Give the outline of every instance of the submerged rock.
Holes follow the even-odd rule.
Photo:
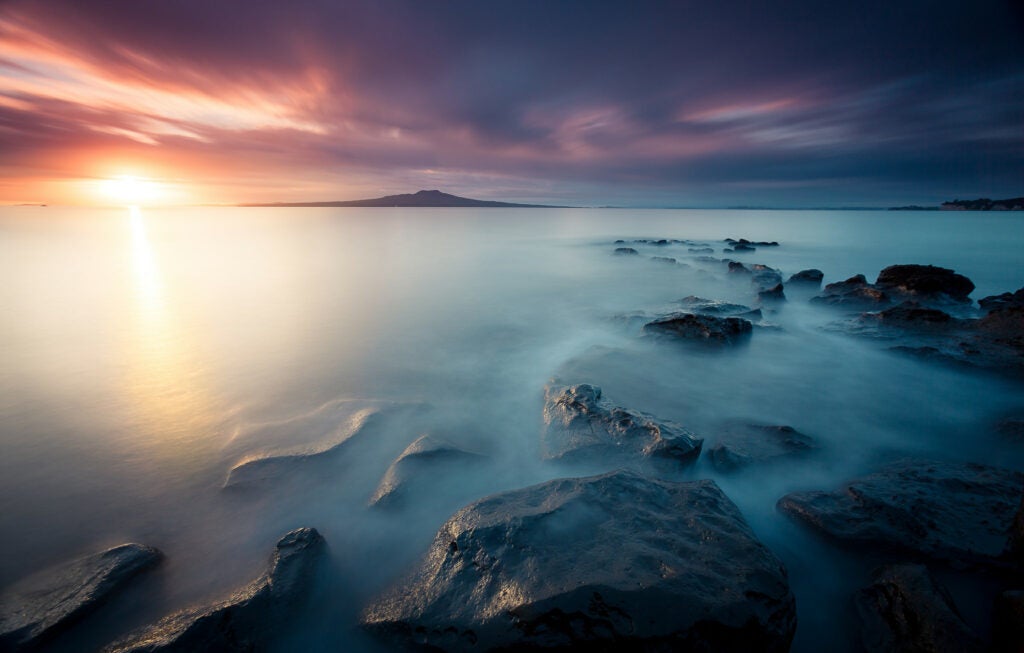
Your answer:
[[[797,431],[791,426],[748,424],[735,424],[726,428],[715,445],[709,449],[708,454],[712,463],[719,471],[730,472],[754,464],[770,463],[789,457],[804,455],[815,450],[817,446],[811,438]]]
[[[26,577],[0,594],[0,650],[26,650],[34,648],[73,624],[98,607],[138,574],[157,565],[162,558],[162,554],[158,549],[130,542]]]
[[[594,477],[562,479],[489,497],[460,510],[442,526],[415,574],[368,607],[361,622],[372,632],[397,644],[450,651],[526,650],[543,649],[598,651],[787,651],[796,627],[795,604],[782,563],[756,538],[736,507],[711,480],[679,483],[653,480],[624,470]]]
[[[861,633],[863,646],[867,653],[967,653],[985,650],[980,639],[961,618],[948,591],[935,580],[924,565],[902,564],[882,567],[874,572],[873,584],[855,593],[854,602],[862,626]]]
[[[588,384],[570,386],[550,385],[545,390],[544,420],[545,426],[542,436],[542,456],[547,459],[572,460],[620,455],[664,463],[674,468],[693,463],[699,456],[703,441],[677,423],[660,420],[640,412],[618,407],[603,398],[599,387]]]
[[[394,505],[407,495],[416,493],[418,489],[427,490],[433,485],[434,477],[439,474],[446,476],[460,465],[472,464],[484,459],[482,455],[462,449],[444,440],[431,435],[423,435],[408,446],[402,453],[388,468],[370,501],[373,506]]]
[[[904,264],[889,266],[881,271],[875,283],[878,289],[896,294],[902,294],[917,298],[950,299],[960,302],[970,302],[968,296],[976,286],[966,277],[956,273],[950,269],[929,265]]]
[[[1009,564],[1005,552],[1007,537],[1021,498],[1024,475],[1007,469],[977,464],[911,460],[890,464],[879,471],[852,481],[839,490],[794,492],[779,499],[778,508],[821,532],[846,544],[912,553],[959,567],[980,566],[1002,566]]]
[[[628,256],[639,255],[639,253],[636,249],[629,247],[620,247],[615,249],[613,253],[616,255],[624,256]]]
[[[790,285],[808,287],[819,288],[824,276],[822,271],[817,269],[806,269],[793,274],[786,283]]]
[[[712,254],[716,251],[710,247],[692,247],[688,248],[688,252],[694,254]]]
[[[673,265],[677,264],[677,260],[671,257],[653,256],[649,258],[651,261],[665,264],[669,264]]]
[[[661,317],[644,325],[643,333],[666,335],[685,340],[719,345],[746,343],[752,332],[752,325],[749,320],[737,317],[719,317],[712,315],[700,315],[689,313]]]
[[[750,313],[755,310],[748,306],[715,300],[706,299],[692,295],[679,300],[679,304],[686,310],[690,312],[707,315],[737,316]]]
[[[226,600],[211,605],[187,609],[164,618],[156,624],[135,633],[105,649],[107,653],[138,653],[249,652],[266,650],[269,643],[308,594],[316,568],[326,549],[324,539],[314,528],[301,528],[286,534],[277,544],[265,574]]]

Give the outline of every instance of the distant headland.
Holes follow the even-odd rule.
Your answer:
[[[369,199],[346,201],[300,202],[252,203],[238,205],[245,207],[471,207],[480,208],[484,207],[507,208],[568,208],[558,206],[490,201],[467,198],[445,193],[438,190],[421,190],[415,193],[393,195]]]
[[[1024,211],[1024,197],[994,200],[986,198],[981,198],[973,200],[963,200],[957,199],[945,202],[938,206],[920,206],[914,205],[889,208],[889,210],[918,210],[975,211]]]

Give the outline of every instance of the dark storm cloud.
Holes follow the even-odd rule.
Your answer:
[[[355,174],[391,189],[393,179],[416,180],[440,173],[463,192],[494,193],[494,179],[521,189],[528,180],[561,181],[584,197],[604,181],[602,204],[651,186],[666,201],[708,203],[726,186],[742,201],[755,201],[774,185],[799,204],[802,181],[810,188],[831,179],[837,202],[885,202],[879,187],[904,184],[907,201],[942,200],[951,186],[980,193],[1020,193],[1024,165],[1024,20],[1011,2],[945,3],[779,3],[415,2],[165,2],[17,0],[0,6],[0,164],[10,168],[38,153],[114,144],[145,157],[201,166],[232,152],[249,167],[264,164],[266,175]]]

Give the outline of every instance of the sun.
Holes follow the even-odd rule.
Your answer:
[[[127,205],[140,205],[160,202],[166,194],[164,185],[157,181],[150,179],[133,176],[125,175],[102,180],[100,184],[102,193],[108,200]]]

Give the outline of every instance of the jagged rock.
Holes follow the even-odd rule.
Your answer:
[[[822,271],[817,269],[806,269],[798,272],[792,275],[786,283],[789,285],[797,285],[805,287],[810,287],[819,288],[824,276]]]
[[[934,298],[943,299],[947,298],[961,302],[970,302],[968,296],[976,287],[968,278],[949,269],[930,265],[905,264],[889,266],[881,271],[874,285],[880,290],[896,294],[904,294],[913,297]]]
[[[933,578],[924,565],[901,564],[882,567],[875,571],[872,585],[858,591],[854,597],[854,604],[861,622],[861,636],[866,653],[967,653],[984,650],[981,640],[961,618],[948,591]]]
[[[0,597],[0,650],[27,650],[35,648],[93,611],[138,574],[157,565],[162,558],[162,553],[154,548],[130,542],[32,575],[7,588]]]
[[[618,407],[603,398],[599,387],[587,383],[572,386],[550,385],[545,389],[544,421],[545,425],[542,437],[542,456],[547,459],[569,460],[610,457],[617,454],[668,465],[674,468],[693,463],[700,454],[703,440],[676,423],[659,420],[643,413]]]
[[[891,302],[889,296],[884,292],[868,284],[864,275],[859,274],[844,281],[827,284],[820,295],[811,298],[811,302],[857,309],[868,309],[887,305]]]
[[[263,651],[307,596],[318,565],[326,549],[324,538],[313,528],[300,528],[287,534],[278,542],[265,574],[224,601],[211,605],[187,609],[164,618],[156,624],[133,634],[105,649],[108,653],[155,653],[242,652]]]
[[[558,480],[485,498],[459,511],[441,527],[416,573],[369,606],[361,619],[365,628],[395,644],[450,651],[527,650],[541,649],[595,651],[788,651],[796,624],[795,605],[782,564],[754,535],[735,506],[711,480],[679,483],[655,480],[623,470],[599,476]]]
[[[890,464],[877,472],[857,479],[833,492],[811,491],[790,493],[778,501],[778,508],[830,537],[850,545],[915,554],[961,567],[980,566],[1004,566],[1009,564],[1005,552],[1008,534],[1021,498],[1024,475],[1007,469],[977,464],[909,460]]]
[[[685,340],[719,345],[744,343],[749,339],[752,331],[751,321],[737,317],[723,317],[686,313],[659,318],[644,325],[643,333],[667,335]]]
[[[1024,307],[1024,287],[1014,292],[1007,292],[999,295],[989,296],[979,300],[978,303],[981,308],[986,311],[992,311],[1010,308],[1020,308]]]
[[[736,261],[727,261],[728,269],[729,274],[751,274],[751,270],[746,267],[743,263]]]
[[[418,489],[428,491],[438,473],[444,475],[461,465],[474,464],[484,459],[483,455],[462,449],[442,439],[429,435],[423,435],[408,446],[402,453],[388,468],[370,501],[373,506],[393,505],[409,494],[415,494]]]
[[[640,253],[636,249],[629,247],[620,247],[615,249],[613,253],[616,255],[630,256],[637,255]]]
[[[1024,590],[1009,590],[1001,593],[997,598],[995,604],[993,623],[993,643],[992,652],[997,653],[1019,653],[1024,650]]]
[[[733,424],[726,428],[715,445],[709,449],[708,454],[713,465],[720,471],[727,472],[734,471],[752,464],[771,463],[783,458],[808,454],[817,448],[813,440],[790,426],[747,424]]]

